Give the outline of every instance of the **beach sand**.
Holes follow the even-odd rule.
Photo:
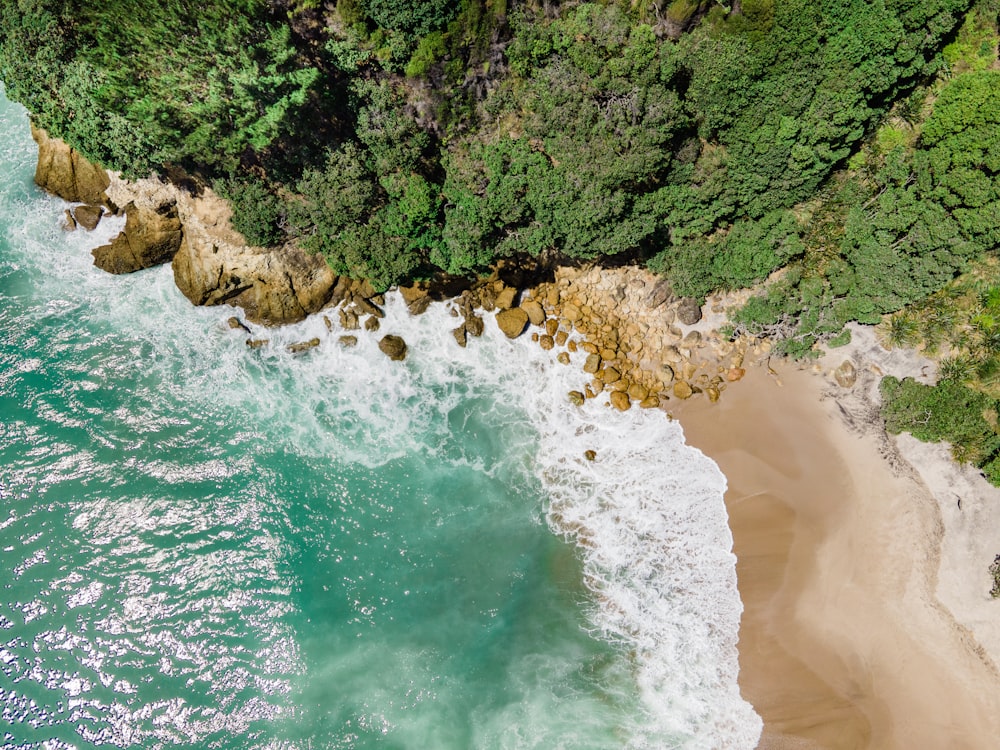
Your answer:
[[[863,372],[853,396],[816,371],[777,366],[776,376],[762,366],[749,368],[746,379],[729,387],[717,405],[694,399],[673,408],[690,442],[715,460],[728,478],[726,500],[734,540],[739,586],[744,605],[739,644],[741,692],[764,719],[761,750],[863,749],[995,749],[1000,743],[1000,678],[986,647],[939,602],[938,579],[965,575],[981,582],[986,570],[966,571],[941,566],[944,528],[938,503],[918,473],[898,455],[894,442],[873,425],[870,397],[856,397],[877,382],[876,374]],[[986,590],[968,589],[980,618],[1000,620],[1000,601],[989,600]],[[945,451],[938,462],[945,468],[950,464]]]

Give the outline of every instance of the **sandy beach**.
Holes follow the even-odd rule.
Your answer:
[[[693,399],[673,409],[691,443],[713,458],[727,476],[729,488],[726,495],[744,611],[740,634],[740,689],[765,721],[760,750],[995,748],[1000,737],[1000,679],[992,657],[999,643],[989,616],[1000,620],[1000,602],[989,599],[988,562],[972,571],[967,556],[941,556],[945,532],[939,501],[890,440],[871,425],[871,393],[878,376],[868,366],[851,392],[838,386],[819,368],[774,365],[776,373],[763,366],[749,368],[745,381],[730,386],[718,404]],[[969,600],[966,610],[985,622],[977,631],[957,620],[938,596],[938,581],[954,578],[979,582],[954,594]],[[969,525],[950,533],[950,547],[969,548],[972,538],[995,537],[993,529]],[[1000,493],[983,482],[966,491],[965,507],[999,502]],[[945,448],[924,457],[922,469],[935,477],[954,469]],[[864,354],[857,345],[849,352],[864,365]],[[846,353],[839,349],[830,361],[839,363]]]

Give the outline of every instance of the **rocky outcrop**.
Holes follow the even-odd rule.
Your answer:
[[[516,338],[522,333],[528,324],[529,320],[527,313],[521,307],[503,309],[497,314],[496,319],[497,324],[501,331],[509,338]]]
[[[99,205],[106,199],[105,192],[110,182],[109,174],[102,168],[88,161],[62,140],[50,137],[45,131],[32,126],[31,130],[32,136],[38,145],[39,154],[35,175],[35,183],[45,190],[71,202],[79,202]]]
[[[385,335],[379,342],[379,348],[384,353],[393,361],[401,361],[405,359],[407,354],[407,346],[405,342],[401,337],[394,335]]]
[[[167,202],[151,208],[138,206],[131,201],[125,208],[126,222],[125,229],[109,244],[93,249],[94,265],[112,274],[130,273],[170,261],[182,243],[182,228],[175,203]]]

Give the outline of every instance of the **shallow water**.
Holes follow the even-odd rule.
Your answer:
[[[249,748],[568,748],[753,748],[760,722],[737,692],[735,645],[740,609],[722,494],[725,480],[712,462],[684,444],[681,429],[657,412],[619,414],[594,401],[577,410],[564,397],[583,377],[526,341],[507,341],[489,322],[487,335],[460,351],[448,332],[455,324],[444,304],[415,319],[390,295],[382,331],[402,334],[411,348],[406,363],[388,363],[371,335],[345,350],[319,319],[256,335],[272,344],[252,352],[225,322],[233,310],[194,308],[174,288],[168,266],[117,278],[92,268],[89,250],[120,230],[120,220],[105,220],[94,233],[60,231],[63,204],[31,185],[35,154],[22,108],[0,102],[0,619],[0,746],[5,748],[132,747]],[[316,336],[323,345],[302,357],[288,354],[283,345]]]

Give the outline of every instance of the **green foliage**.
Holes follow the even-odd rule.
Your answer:
[[[907,378],[901,381],[893,377],[885,377],[880,386],[883,400],[882,413],[888,431],[892,433],[909,432],[916,438],[926,442],[946,441],[950,443],[956,460],[969,462],[978,467],[984,467],[995,462],[1000,451],[1000,438],[995,429],[998,403],[993,399],[954,380],[941,380],[936,386],[928,386]],[[995,477],[990,473],[988,478],[995,483],[999,477]]]
[[[281,226],[284,217],[284,203],[260,179],[248,179],[240,176],[217,180],[213,185],[218,193],[229,201],[233,210],[233,225],[251,245],[266,246],[280,243],[285,238]]]
[[[454,0],[360,0],[360,5],[368,16],[379,26],[387,30],[409,32],[419,36],[442,28],[455,15],[459,4]]]

